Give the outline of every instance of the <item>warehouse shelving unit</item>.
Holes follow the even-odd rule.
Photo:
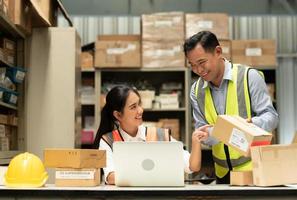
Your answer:
[[[189,82],[190,72],[188,68],[181,67],[179,68],[168,68],[104,68],[102,69],[96,68],[95,73],[95,128],[96,131],[99,126],[100,120],[100,101],[101,88],[104,83],[108,80],[114,79],[120,82],[127,82],[134,83],[140,79],[148,81],[151,84],[158,87],[162,83],[166,81],[175,81],[183,84],[183,91],[180,107],[175,109],[165,109],[159,108],[145,109],[143,117],[145,121],[156,121],[162,118],[178,118],[180,125],[180,137],[181,141],[183,141],[186,148],[189,149],[189,143],[191,139],[191,134],[189,133],[190,127],[190,119],[188,114],[190,108],[188,103],[189,99]]]
[[[4,102],[0,99],[0,114],[12,114],[18,117],[18,124],[13,126],[9,124],[7,125],[12,127],[10,129],[16,129],[16,134],[18,134],[13,136],[15,137],[10,137],[11,141],[9,142],[15,144],[10,147],[9,151],[0,151],[0,165],[5,165],[9,163],[12,157],[16,155],[25,150],[25,143],[24,122],[24,84],[17,86],[17,90],[20,94],[18,97],[18,103],[16,106]],[[24,67],[24,56],[25,52],[24,51],[25,39],[26,37],[24,33],[17,28],[7,16],[0,12],[0,29],[1,35],[15,41],[16,47],[16,55],[15,66],[19,66]],[[1,67],[13,67],[14,65],[8,63],[1,59],[0,62]]]

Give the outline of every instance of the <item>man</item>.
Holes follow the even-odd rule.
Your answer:
[[[238,115],[246,119],[250,122],[270,132],[277,127],[278,121],[278,115],[272,104],[263,76],[259,71],[240,64],[233,64],[222,57],[222,49],[215,35],[208,31],[202,31],[185,40],[184,47],[184,51],[193,72],[201,77],[192,85],[190,97],[193,110],[193,114],[196,129],[193,133],[198,132],[199,136],[205,144],[212,147],[212,152],[215,165],[215,172],[218,183],[230,183],[230,171],[234,169],[237,170],[252,170],[250,158],[241,156],[237,151],[218,141],[211,136],[212,130],[212,125],[216,122],[217,116],[222,114],[233,115]]]

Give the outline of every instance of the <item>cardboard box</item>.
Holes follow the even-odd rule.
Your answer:
[[[180,128],[179,119],[160,119],[159,121],[161,125],[162,128],[169,128],[171,131],[171,135],[174,139],[179,140],[180,140]]]
[[[163,13],[157,13],[146,15],[142,15],[142,40],[151,40],[158,41],[163,40],[161,41],[174,40],[184,40],[185,36],[184,25],[184,13],[180,12],[165,12]]]
[[[201,31],[210,31],[216,34],[217,38],[220,39],[230,39],[229,34],[229,18],[228,14],[222,13],[204,13],[198,14],[194,13],[196,14],[186,14],[186,38],[188,38],[197,33]]]
[[[55,1],[51,0],[30,0],[30,2],[33,6],[32,5],[33,11],[32,15],[33,25],[34,27],[47,26],[56,26],[57,24],[57,15],[56,11],[57,9],[57,5],[56,0]]]
[[[81,52],[81,69],[84,70],[93,69],[94,67],[94,63],[93,54],[90,52]]]
[[[142,67],[153,68],[175,67],[185,67],[185,58],[184,54],[182,50],[182,45],[184,41],[168,41],[164,42],[152,41],[142,41]]]
[[[8,124],[8,116],[3,114],[0,114],[0,124]]]
[[[87,187],[96,186],[100,184],[100,169],[82,169],[62,168],[56,168],[55,177],[55,186],[62,187]]]
[[[227,59],[227,60],[231,60],[231,40],[226,40],[220,39],[219,42],[222,49],[222,53],[223,57]]]
[[[10,5],[11,19],[15,25],[27,34],[30,34],[32,30],[32,11],[31,6],[29,3],[29,2],[22,0],[10,0]]]
[[[212,132],[212,136],[221,141],[227,145],[235,149],[244,156],[250,156],[250,150],[251,146],[267,145],[271,144],[272,134],[258,127],[251,123],[247,123],[244,119],[238,116],[219,115]]]
[[[266,84],[268,92],[271,98],[271,101],[274,101],[275,99],[275,84],[273,83],[268,83]]]
[[[241,186],[252,186],[253,184],[253,172],[251,171],[231,171],[230,176],[230,185]]]
[[[101,68],[122,67],[137,68],[141,67],[140,58],[141,60],[140,51],[140,35],[107,35],[103,36],[98,36],[95,46],[96,47],[95,54],[95,67]]]
[[[288,184],[297,184],[297,175],[296,171],[297,161],[296,157],[297,153],[297,144],[292,144],[290,145],[274,145],[251,147],[251,155],[253,167],[253,179],[254,185],[259,186],[274,186]]]
[[[11,54],[15,54],[16,49],[16,45],[15,42],[7,38],[1,38],[1,46],[3,49],[4,50],[11,53]]]
[[[268,68],[275,67],[276,67],[277,63],[276,58],[276,44],[275,40],[233,40],[232,43],[232,62],[235,63],[239,63],[251,66],[255,68],[259,67],[261,68],[270,67]]]
[[[100,168],[105,167],[106,163],[106,155],[104,150],[86,149],[45,149],[44,152],[44,163],[46,167],[59,168]]]

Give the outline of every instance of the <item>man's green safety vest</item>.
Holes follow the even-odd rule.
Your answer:
[[[248,72],[250,68],[246,66],[235,64],[233,64],[232,69],[232,81],[228,82],[225,113],[227,115],[238,115],[244,118],[251,118],[251,105],[249,92],[248,77]],[[248,170],[252,170],[252,164],[250,158],[240,155],[238,151],[230,147],[225,146],[225,148],[228,148],[229,154],[229,158],[227,158],[224,147],[224,143],[220,142],[217,144],[212,146],[212,151],[213,157],[215,164],[215,172],[217,177],[222,178],[229,172],[227,171],[234,169],[243,171]],[[197,99],[198,106],[200,110],[205,118],[208,124],[213,125],[215,124],[218,115],[215,108],[210,89],[209,87],[202,89],[204,82],[200,77],[196,84],[195,91],[195,95]]]

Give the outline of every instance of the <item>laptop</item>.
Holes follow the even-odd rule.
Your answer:
[[[115,170],[115,186],[162,186],[166,187],[173,186],[184,186],[184,172],[183,149],[183,144],[180,142],[115,142],[113,145],[113,155]]]

